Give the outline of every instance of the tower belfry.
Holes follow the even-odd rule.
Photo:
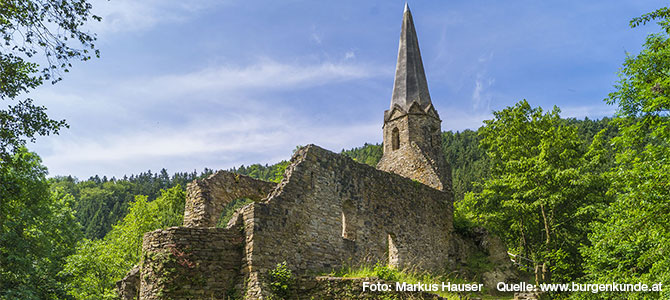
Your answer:
[[[441,120],[431,101],[415,28],[411,12],[407,4],[405,4],[399,44],[398,55],[394,84],[390,108],[384,112],[383,139],[383,155],[377,166],[378,169],[398,174],[415,180],[440,190],[451,190],[451,179],[450,170],[442,151],[441,128]]]

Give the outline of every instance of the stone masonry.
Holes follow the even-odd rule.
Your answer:
[[[258,201],[265,197],[274,186],[274,183],[266,182],[230,172],[224,171],[219,171],[208,178],[203,180],[196,180],[189,184],[187,188],[187,198],[184,219],[184,226],[189,227],[211,227],[216,226],[217,221],[226,205],[236,199],[245,198]]]
[[[270,299],[269,271],[284,261],[304,288],[317,281],[315,293],[330,293],[330,287],[345,289],[352,284],[352,280],[323,282],[323,277],[315,282],[315,276],[346,266],[385,264],[393,268],[414,271],[453,272],[468,262],[470,252],[482,253],[501,268],[483,275],[485,282],[509,279],[509,262],[503,245],[498,239],[483,232],[470,236],[461,236],[453,231],[453,201],[449,166],[442,153],[441,120],[431,102],[411,13],[406,5],[404,14],[391,107],[384,114],[383,137],[383,156],[376,169],[314,145],[308,145],[295,152],[280,184],[276,184],[221,170],[205,179],[188,184],[183,226],[145,233],[141,266],[118,283],[122,299],[133,299],[138,292],[140,300],[167,299]],[[248,198],[254,201],[235,212],[225,228],[215,228],[226,205],[239,198]]]
[[[448,246],[452,230],[452,201],[450,194],[398,175],[384,172],[310,144],[295,154],[286,172],[286,177],[273,192],[266,201],[254,203],[243,208],[244,230],[246,237],[246,257],[245,276],[251,279],[247,289],[247,297],[258,298],[264,296],[266,273],[278,263],[284,261],[298,274],[327,272],[345,265],[382,262],[400,269],[443,271],[447,257]]]
[[[378,169],[398,174],[418,181],[439,190],[451,191],[451,172],[442,151],[441,132],[441,121],[437,112],[432,105],[421,58],[420,51],[411,13],[406,5],[403,19],[394,86],[390,109],[384,112],[383,139],[383,155],[377,167]]]
[[[239,227],[223,228],[217,228],[207,227],[203,228],[173,227],[163,230],[159,230],[145,234],[142,248],[143,254],[140,275],[139,297],[144,300],[165,299],[224,299],[239,292],[240,286],[235,286],[240,282],[241,276],[240,270],[242,259],[243,237]]]

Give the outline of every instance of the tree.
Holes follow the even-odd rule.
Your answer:
[[[486,177],[489,169],[488,164],[488,158],[484,150],[479,147],[481,136],[477,131],[465,130],[462,132],[451,133],[451,131],[442,133],[443,146],[443,150],[450,165],[452,173],[452,182],[455,202],[461,201],[464,197],[465,193],[472,191],[479,191],[474,183]]]
[[[0,299],[56,299],[65,297],[65,290],[58,272],[64,262],[65,257],[73,253],[73,248],[81,235],[80,227],[76,221],[72,207],[73,197],[58,190],[50,192],[46,178],[46,168],[42,166],[39,157],[21,147],[0,170]]]
[[[670,56],[670,9],[663,8],[631,20],[631,27],[636,27],[656,19],[663,32],[649,35],[640,54],[627,56],[614,91],[604,101],[618,106],[617,117],[614,121],[620,133],[613,140],[616,163],[610,174],[612,184],[608,192],[615,200],[604,213],[604,219],[593,223],[593,233],[589,236],[592,245],[583,249],[588,272],[587,281],[609,282],[613,281],[631,283],[643,282],[649,284],[670,282],[670,259],[667,255],[670,250]],[[662,293],[624,293],[597,295],[588,295],[588,297],[601,297],[609,299],[631,299],[670,298],[670,291],[666,287]]]
[[[134,201],[130,205],[128,214],[114,226],[104,239],[94,240],[85,239],[80,242],[75,253],[67,258],[64,268],[60,275],[67,278],[67,288],[69,295],[79,299],[116,299],[115,282],[121,279],[132,266],[139,263],[141,255],[142,237],[146,232],[162,228],[181,225],[183,221],[183,216],[185,201],[185,193],[180,185],[163,191],[156,200],[149,202],[146,196],[136,196]]]
[[[480,129],[481,145],[489,157],[490,175],[481,185],[481,191],[467,194],[462,202],[456,204],[458,215],[478,216],[479,222],[500,236],[510,249],[537,262],[535,269],[537,281],[549,282],[554,281],[563,282],[581,276],[579,246],[586,238],[589,223],[593,216],[593,211],[586,208],[593,204],[585,200],[599,201],[599,197],[588,197],[590,189],[587,182],[582,181],[582,167],[584,163],[584,152],[583,141],[578,137],[576,126],[566,124],[559,117],[560,110],[556,107],[550,112],[544,113],[541,108],[533,108],[524,100],[515,105],[494,113],[494,119],[485,121],[486,126]]]
[[[2,39],[0,58],[0,100],[12,100],[42,84],[46,80],[55,83],[62,79],[62,73],[69,71],[73,60],[90,60],[92,55],[99,56],[99,51],[94,44],[96,36],[82,30],[85,23],[91,19],[101,21],[100,17],[91,14],[92,6],[85,0],[0,0],[0,35]],[[0,162],[9,160],[9,155],[25,144],[26,140],[34,141],[36,135],[58,134],[59,129],[67,126],[64,120],[53,120],[47,116],[45,107],[34,105],[32,99],[27,98],[0,111]],[[41,65],[37,62],[41,60],[45,62]]]

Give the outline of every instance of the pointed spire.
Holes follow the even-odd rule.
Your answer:
[[[418,41],[410,9],[407,3],[405,3],[398,54],[394,85],[391,104],[391,108],[397,104],[407,112],[414,101],[424,110],[431,102],[426,78],[419,49]]]

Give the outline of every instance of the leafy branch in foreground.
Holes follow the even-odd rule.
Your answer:
[[[96,35],[83,30],[83,26],[92,19],[100,22],[101,18],[91,13],[92,5],[85,0],[45,0],[41,1],[11,0],[0,0],[0,36],[3,40],[0,44],[0,100],[13,100],[20,95],[38,87],[46,80],[56,83],[62,79],[62,73],[69,72],[73,60],[88,61],[94,56],[99,58],[99,51],[95,46]],[[8,105],[7,109],[0,110],[0,163],[7,162],[15,151],[25,144],[26,140],[34,141],[36,135],[58,134],[59,129],[67,126],[64,120],[52,120],[47,116],[45,107],[34,105],[32,99],[26,99],[15,105]]]

